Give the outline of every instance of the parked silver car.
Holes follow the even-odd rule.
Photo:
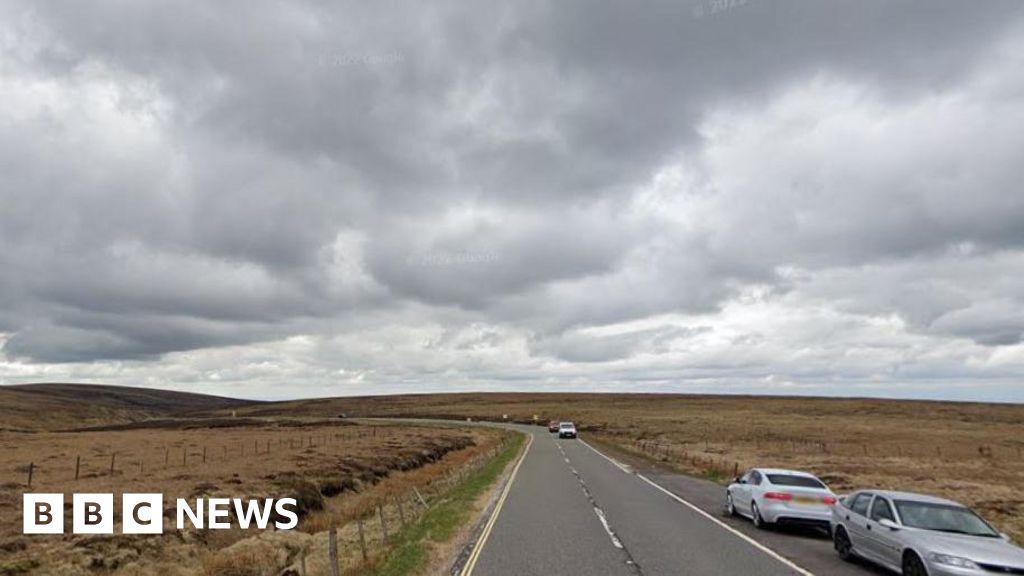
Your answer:
[[[874,490],[857,492],[842,498],[832,509],[832,528],[835,550],[845,560],[860,557],[907,576],[961,576],[1001,574],[1024,574],[1024,551],[1011,543],[972,510],[956,502],[918,494]]]
[[[810,473],[792,470],[756,468],[744,474],[726,488],[726,512],[731,515],[741,515],[751,519],[756,527],[762,528],[775,524],[801,524],[829,529],[831,517],[831,507],[836,501],[836,497],[822,481]]]

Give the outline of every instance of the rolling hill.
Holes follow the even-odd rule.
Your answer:
[[[56,430],[101,425],[128,423],[153,418],[162,418],[209,410],[222,410],[249,405],[255,402],[216,396],[154,389],[103,385],[59,383],[43,383],[0,387],[0,430]]]

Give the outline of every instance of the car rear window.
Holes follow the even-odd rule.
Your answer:
[[[815,478],[810,477],[786,474],[767,474],[768,479],[773,485],[812,488],[826,489],[826,486],[820,481]]]
[[[851,510],[856,513],[863,516],[867,515],[868,508],[873,494],[861,493],[856,496],[850,506]]]

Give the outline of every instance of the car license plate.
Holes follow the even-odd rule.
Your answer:
[[[812,497],[798,496],[794,497],[793,501],[795,504],[806,505],[817,505],[822,504],[821,499]]]

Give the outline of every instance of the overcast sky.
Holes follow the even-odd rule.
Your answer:
[[[155,386],[256,398],[469,390],[556,390],[857,395],[1024,401],[1024,2],[707,0],[659,2],[325,2],[0,2],[0,382],[73,381]]]

